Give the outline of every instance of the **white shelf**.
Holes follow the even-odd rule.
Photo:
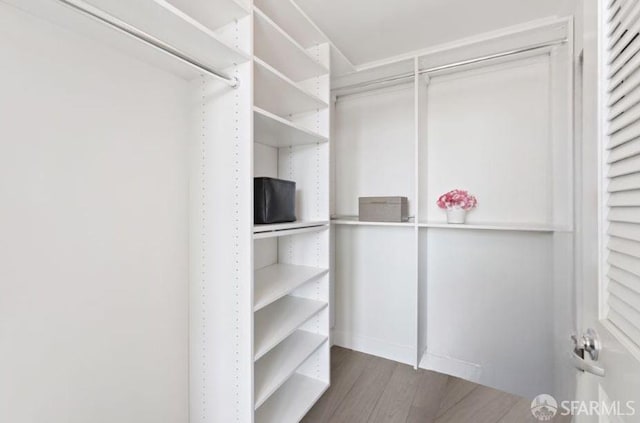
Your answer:
[[[497,223],[495,224],[491,223],[477,224],[449,224],[445,222],[421,222],[418,226],[422,228],[456,229],[467,230],[481,230],[504,231],[538,232],[544,232],[548,233],[558,231],[557,229],[549,226],[534,224],[501,224]]]
[[[262,224],[254,225],[254,239],[259,239],[293,235],[312,232],[322,231],[328,229],[329,221],[297,221],[295,222],[272,224]]]
[[[569,228],[564,229],[556,228],[547,225],[531,224],[503,224],[495,223],[473,224],[449,224],[445,222],[421,222],[416,225],[421,228],[455,229],[460,230],[480,230],[503,231],[536,232],[550,233],[551,232],[572,232]],[[357,216],[337,216],[331,219],[331,223],[335,225],[372,226],[409,227],[415,227],[416,223],[412,221],[406,222],[381,222],[359,221]]]
[[[325,336],[301,330],[297,330],[285,340],[258,361],[255,366],[255,409],[259,408],[296,370],[299,366],[313,354],[328,338]]]
[[[328,383],[295,373],[288,381],[257,410],[255,419],[256,423],[294,423],[299,422],[328,388]]]
[[[278,148],[283,147],[321,143],[327,142],[328,138],[300,126],[265,110],[254,106],[254,137],[256,142]]]
[[[290,293],[297,288],[328,273],[328,269],[304,266],[285,264],[275,264],[255,271],[254,284],[254,294],[255,302],[254,311],[257,311]]]
[[[260,59],[256,57],[254,59],[254,96],[255,106],[268,111],[282,117],[328,108],[328,104],[324,101],[316,96],[306,91],[293,81]]]
[[[329,70],[323,65],[317,61],[299,44],[265,14],[259,8],[254,8],[254,54],[262,59],[294,81],[302,81],[320,75],[328,74]]]
[[[274,21],[288,34],[306,49],[319,44],[327,43],[328,39],[322,32],[294,2],[290,0],[255,0],[254,4]]]
[[[250,13],[249,7],[239,1],[233,0],[166,0],[174,6],[187,14],[211,30],[216,30],[224,26],[249,15]]]
[[[241,63],[250,60],[249,56],[223,42],[210,30],[170,4],[163,1],[145,0],[130,2],[103,0],[92,0],[88,3],[73,0],[97,15],[112,20],[118,21],[128,27],[135,27],[157,40],[167,44],[207,66],[218,69],[224,69],[236,63]],[[7,3],[36,16],[88,37],[138,59],[185,79],[194,79],[202,73],[178,59],[118,30],[112,28],[57,1],[47,0],[6,0]]]
[[[376,226],[399,227],[415,227],[415,223],[411,221],[407,222],[382,222],[362,221],[361,222],[357,216],[337,216],[334,218],[332,218],[331,223],[337,225],[367,226]]]
[[[100,10],[134,27],[192,57],[196,58],[204,64],[219,69],[223,69],[243,61],[249,60],[248,56],[219,39],[214,32],[181,10],[163,0],[141,0],[133,2],[115,2],[111,0],[91,0],[90,4]],[[204,3],[201,0],[197,3]]]
[[[330,51],[332,74],[341,75],[355,72],[356,68],[344,55],[295,3],[290,0],[255,0],[254,3],[263,12],[286,33],[305,49],[308,49],[320,44],[329,43],[331,47]]]
[[[255,320],[254,329],[255,337],[254,342],[255,354],[254,359],[258,360],[291,334],[309,319],[317,313],[327,307],[327,303],[308,299],[290,296],[286,296],[255,313]]]

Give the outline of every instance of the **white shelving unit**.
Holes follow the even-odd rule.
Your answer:
[[[258,2],[254,8],[254,100],[253,109],[254,131],[254,177],[269,176],[296,182],[296,215],[298,220],[294,222],[253,226],[253,245],[256,264],[253,277],[253,311],[254,406],[256,422],[297,423],[330,384],[329,310],[330,226],[329,201],[329,82],[330,52],[326,39],[318,38],[318,43],[308,44],[308,33],[315,30],[303,15],[290,15],[287,11],[293,4],[286,1],[269,4],[266,11]],[[296,21],[280,21],[283,12]],[[287,28],[296,28],[296,33],[290,33]]]

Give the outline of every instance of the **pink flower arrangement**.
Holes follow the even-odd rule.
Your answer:
[[[440,196],[437,202],[438,207],[442,209],[456,209],[471,210],[477,206],[477,201],[476,197],[468,193],[468,191],[455,189]]]

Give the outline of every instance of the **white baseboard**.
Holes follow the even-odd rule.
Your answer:
[[[334,345],[350,349],[372,355],[414,366],[415,348],[411,346],[394,344],[380,339],[356,335],[340,331],[333,330],[331,337],[333,346]]]
[[[482,368],[479,364],[468,362],[454,358],[431,353],[427,351],[424,355],[420,362],[420,368],[431,370],[441,373],[457,377],[474,382],[481,382]]]

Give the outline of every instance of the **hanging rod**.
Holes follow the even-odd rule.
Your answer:
[[[507,51],[490,55],[475,58],[425,69],[419,70],[417,74],[421,75],[451,69],[458,67],[482,62],[486,61],[510,56],[549,48],[550,47],[567,43],[567,39],[563,39],[554,42],[536,45],[524,48]],[[389,77],[353,84],[337,88],[336,91],[348,91],[361,88],[366,88],[381,84],[396,82],[415,77],[415,71],[397,75]],[[338,97],[349,94],[350,93],[338,94]]]
[[[163,52],[204,73],[219,79],[223,81],[233,88],[238,88],[240,82],[237,78],[203,64],[177,49],[149,35],[144,32],[105,13],[91,10],[69,0],[56,0],[66,6],[116,30],[139,40]]]

